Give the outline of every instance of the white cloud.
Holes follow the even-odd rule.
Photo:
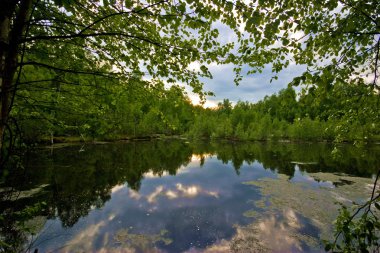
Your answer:
[[[137,191],[130,189],[129,188],[128,194],[131,199],[135,199],[138,200],[142,197],[141,196]]]
[[[167,176],[169,175],[169,173],[165,171],[160,174],[152,172],[153,171],[149,171],[149,172],[144,173],[143,177],[146,178],[157,178]]]
[[[192,186],[185,187],[181,184],[179,182],[176,186],[177,190],[182,193],[185,197],[194,197],[198,195],[200,191],[200,188],[201,187],[192,185]]]
[[[198,95],[188,92],[188,95],[193,105],[201,105],[201,100]],[[210,100],[206,100],[203,104],[202,106],[205,108],[215,108],[217,105],[218,101]]]
[[[152,193],[142,196],[134,191],[130,191],[130,197],[135,199],[139,199],[144,196],[148,203],[152,204],[156,203],[159,197],[165,197],[170,200],[178,198],[194,198],[201,195],[206,196],[210,196],[215,198],[219,198],[219,193],[216,191],[207,190],[197,185],[189,185],[187,186],[180,183],[176,183],[175,187],[169,187],[161,185],[156,187]]]
[[[152,203],[156,202],[157,197],[163,192],[164,187],[163,186],[159,186],[157,187],[156,187],[155,191],[148,195],[147,197],[147,201],[150,203]]]
[[[169,190],[164,194],[170,199],[173,199],[178,198],[178,195],[175,191]]]
[[[113,193],[117,192],[121,190],[126,186],[124,185],[117,185],[115,186],[111,189],[112,194]]]
[[[188,69],[192,71],[200,71],[200,63],[198,62],[193,62],[189,64]]]
[[[61,250],[61,252],[90,252],[93,247],[95,243],[95,238],[101,234],[100,231],[106,224],[105,221],[98,222],[100,223],[90,225],[79,233],[74,236],[67,244],[67,247]]]

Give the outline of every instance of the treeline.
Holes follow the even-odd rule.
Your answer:
[[[332,87],[326,87],[310,88],[298,96],[292,87],[281,90],[278,94],[266,97],[261,101],[254,104],[246,102],[238,102],[234,107],[228,99],[219,104],[216,110],[212,109],[198,110],[195,117],[195,122],[188,135],[195,138],[221,138],[245,140],[277,140],[282,139],[320,141],[324,140],[341,142],[346,141],[356,141],[379,140],[380,134],[379,126],[380,122],[379,103],[379,95],[372,92],[370,87],[345,84],[339,84]]]
[[[75,137],[84,140],[106,140],[124,138],[145,137],[157,134],[174,135],[188,132],[194,119],[194,108],[182,87],[173,86],[166,90],[162,82],[146,82],[136,78],[130,78],[127,83],[119,80],[111,80],[104,78],[100,78],[93,80],[81,80],[71,83],[62,83],[58,80],[44,82],[41,87],[32,89],[26,88],[16,96],[13,116],[17,119],[24,141],[31,142],[54,139]]]
[[[52,141],[58,138],[70,140],[72,136],[84,140],[102,140],[149,137],[157,135],[185,135],[191,138],[217,138],[239,140],[280,140],[335,141],[340,142],[371,141],[380,139],[380,129],[379,95],[368,86],[339,83],[333,86],[324,86],[312,87],[298,94],[290,87],[282,90],[277,94],[265,97],[261,102],[253,103],[239,101],[234,107],[227,98],[215,108],[205,108],[193,105],[182,87],[174,85],[167,89],[162,82],[146,82],[137,77],[132,77],[127,80],[118,80],[100,77],[83,78],[70,82],[50,73],[45,82],[40,82],[40,86],[23,86],[15,98],[13,116],[17,121],[25,142]]]

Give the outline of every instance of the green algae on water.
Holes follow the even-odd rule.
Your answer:
[[[347,205],[351,205],[355,202],[364,202],[370,195],[372,183],[372,179],[355,177],[342,174],[340,175],[329,173],[311,173],[307,174],[307,181],[320,182],[328,182],[334,187],[325,187],[323,183],[316,187],[312,187],[306,182],[293,182],[289,180],[288,176],[279,174],[277,178],[265,178],[255,181],[244,182],[244,184],[257,186],[263,198],[253,203],[256,208],[243,214],[256,220],[253,223],[243,228],[240,228],[240,233],[248,229],[251,233],[250,237],[258,239],[272,250],[276,250],[276,245],[273,244],[273,240],[267,241],[263,234],[273,228],[273,233],[281,234],[282,245],[286,241],[290,242],[297,247],[297,245],[305,244],[312,248],[317,248],[319,243],[316,239],[306,234],[299,233],[301,223],[297,224],[297,215],[300,215],[310,220],[311,224],[319,229],[319,239],[328,239],[332,234],[333,223],[338,213],[339,203]],[[254,210],[257,208],[265,210],[259,213]],[[256,235],[251,234],[256,230]]]

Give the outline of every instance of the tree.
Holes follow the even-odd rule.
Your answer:
[[[231,3],[216,0],[208,1],[176,1],[160,0],[136,1],[106,0],[102,1],[68,0],[3,0],[0,4],[0,75],[1,99],[0,130],[1,148],[6,131],[11,135],[10,119],[14,100],[22,88],[33,86],[46,88],[47,83],[64,86],[92,86],[96,89],[105,89],[114,82],[115,78],[127,80],[144,74],[153,79],[163,78],[170,83],[178,81],[190,85],[196,93],[202,94],[202,85],[198,78],[199,76],[212,77],[204,62],[215,62],[219,63],[228,62],[230,49],[233,49],[233,43],[222,44],[218,42],[218,30],[213,28],[213,22],[219,20],[238,32],[239,20],[235,20]],[[193,71],[188,68],[189,64],[194,62],[200,63],[200,70]],[[42,73],[34,76],[34,72]]]
[[[232,109],[232,103],[228,100],[230,99],[223,99],[223,102],[219,102],[218,105],[217,110],[222,114],[230,115],[229,114],[231,113]]]
[[[239,50],[241,54],[240,64],[248,64],[252,68],[248,73],[254,73],[261,70],[267,64],[272,64],[273,72],[278,73],[292,63],[301,64],[307,66],[307,71],[292,81],[294,85],[302,84],[330,86],[337,82],[346,82],[360,84],[369,84],[372,89],[379,90],[379,80],[380,18],[380,7],[377,1],[372,0],[368,1],[340,0],[304,1],[287,0],[283,1],[264,1],[260,0],[251,2],[247,5],[237,2],[235,8],[245,13],[244,16],[246,36],[241,38],[241,46]]]

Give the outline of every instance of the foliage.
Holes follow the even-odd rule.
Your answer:
[[[302,93],[298,99],[294,90],[290,87],[281,91],[254,104],[246,102],[239,102],[227,111],[221,105],[213,110],[201,110],[195,115],[196,120],[190,131],[189,137],[207,137],[246,140],[273,140],[284,139],[308,141],[334,141],[338,143],[347,141],[358,144],[370,141],[376,141],[380,135],[378,124],[380,120],[379,107],[379,96],[368,88],[351,84],[337,84],[328,92],[321,86]],[[201,131],[207,123],[206,118],[213,124],[212,130]]]
[[[213,27],[216,21],[223,23],[237,33],[240,22],[235,17],[230,3],[215,1],[120,1],[81,1],[62,0],[50,1],[20,0],[14,1],[6,0],[0,2],[0,84],[1,88],[0,105],[0,146],[3,150],[3,140],[15,134],[9,123],[12,115],[22,116],[21,120],[27,119],[23,129],[32,139],[48,132],[52,136],[70,131],[95,137],[110,135],[121,126],[110,127],[106,122],[109,116],[114,121],[112,111],[125,109],[118,107],[125,86],[144,78],[152,90],[162,88],[162,79],[171,84],[178,82],[189,85],[193,92],[203,96],[209,94],[203,90],[199,77],[212,77],[206,65],[212,62],[220,64],[229,62],[230,51],[234,48],[234,43],[220,43],[219,38],[219,30]],[[158,111],[151,110],[146,120],[145,132],[155,131],[173,133],[181,132],[178,119],[168,119]],[[127,116],[132,116],[131,122],[119,122],[125,125],[136,125],[144,111],[137,103]],[[141,88],[138,101],[149,101],[150,96],[144,97],[144,83]],[[199,70],[193,70],[188,66],[193,63],[199,64]],[[77,122],[78,117],[87,118],[87,122]],[[163,122],[155,126],[148,125],[153,122]]]
[[[275,1],[252,1],[247,4],[236,2],[235,9],[243,13],[242,17],[245,23],[245,33],[241,40],[239,51],[241,64],[248,64],[251,68],[250,73],[255,73],[262,70],[267,64],[271,64],[273,72],[277,73],[294,63],[307,66],[307,71],[300,76],[294,79],[292,83],[296,85],[303,83],[312,86],[331,87],[338,83],[353,83],[361,85],[370,83],[373,89],[378,89],[379,53],[379,6],[377,1],[328,0],[314,1],[310,5],[303,1],[286,0],[281,2]]]
[[[3,55],[13,58],[18,64],[10,73],[12,84],[2,84],[3,107],[9,107],[1,117],[2,129],[8,124],[8,111],[20,121],[25,138],[32,142],[44,136],[77,135],[83,139],[92,138],[114,139],[122,136],[135,137],[157,134],[182,134],[189,132],[190,136],[252,140],[287,139],[354,141],[378,138],[378,99],[375,95],[377,89],[378,27],[371,13],[378,11],[369,3],[360,6],[357,2],[332,0],[315,2],[312,7],[296,1],[289,0],[279,3],[274,1],[244,2],[194,1],[187,2],[153,1],[143,2],[125,1],[88,2],[19,0],[12,3],[5,1],[11,8],[0,16],[15,22],[24,17],[23,27],[17,30],[17,26],[1,26],[4,44],[13,42],[16,48],[1,51]],[[304,84],[308,85],[298,102],[295,92],[289,88],[254,105],[239,103],[234,109],[227,99],[218,105],[216,120],[211,124],[204,123],[202,110],[192,108],[183,90],[176,86],[166,91],[161,78],[170,83],[180,82],[189,84],[196,93],[204,94],[197,76],[212,77],[206,66],[210,62],[238,64],[236,82],[240,79],[239,74],[242,66],[249,65],[251,75],[271,63],[275,74],[293,63],[307,65],[308,71],[293,81],[293,85]],[[217,20],[234,30],[238,40],[238,45],[220,43],[218,30],[213,27]],[[188,65],[195,62],[200,64],[199,71],[189,69]],[[366,75],[373,78],[372,85],[367,85]],[[8,64],[2,61],[3,68],[5,72]],[[231,49],[235,50],[235,57],[229,53]],[[148,76],[149,81],[141,81]],[[205,114],[213,115],[212,111]]]
[[[380,208],[379,201],[380,195],[377,189],[380,170],[373,185],[372,196],[367,202],[354,208],[352,214],[346,206],[342,205],[340,212],[336,220],[335,227],[335,240],[332,242],[325,242],[325,247],[326,251],[341,252],[378,252],[380,248],[380,232],[379,234],[380,227],[379,214]]]
[[[25,248],[25,241],[28,241],[28,237],[37,234],[36,228],[28,223],[30,220],[38,215],[43,211],[46,206],[46,202],[39,202],[29,206],[25,206],[22,210],[16,211],[8,209],[4,210],[0,213],[0,234],[1,232],[0,241],[0,252],[22,252]]]

